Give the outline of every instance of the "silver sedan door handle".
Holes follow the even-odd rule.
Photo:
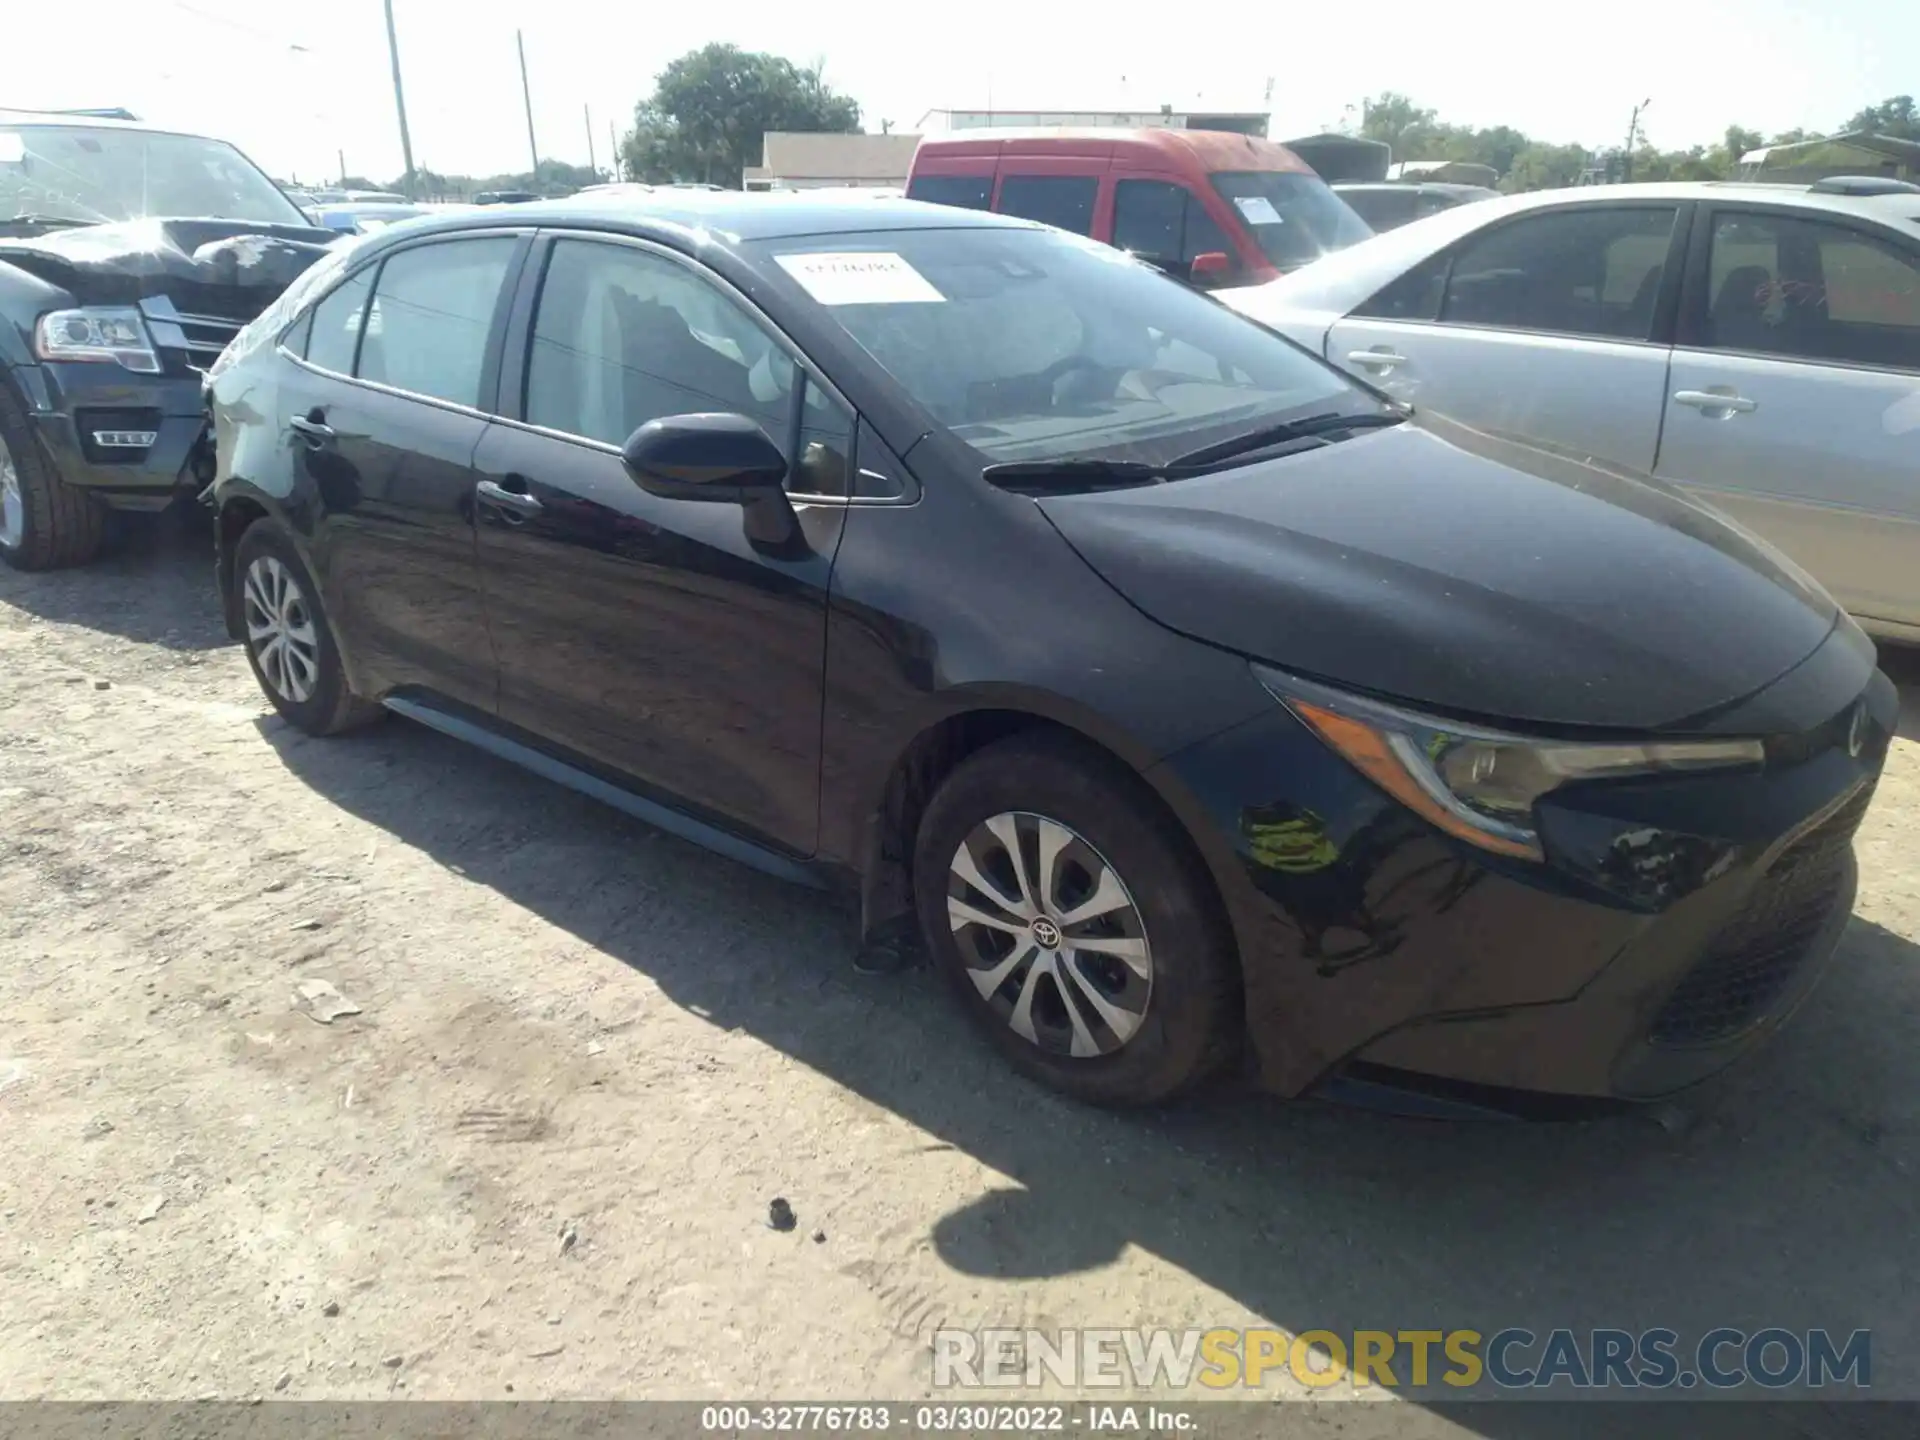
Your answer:
[[[1346,359],[1350,363],[1384,372],[1398,365],[1407,363],[1406,357],[1388,349],[1369,349],[1348,352]]]
[[[531,516],[543,509],[541,501],[529,493],[509,490],[492,480],[481,480],[477,486],[477,492],[481,500],[498,508],[523,517]]]
[[[1757,402],[1732,392],[1682,390],[1674,393],[1673,400],[1677,403],[1699,410],[1703,413],[1724,418],[1737,413],[1750,413],[1757,409]]]
[[[302,436],[308,443],[317,447],[332,442],[336,437],[336,432],[315,414],[290,416],[288,423],[290,428]]]

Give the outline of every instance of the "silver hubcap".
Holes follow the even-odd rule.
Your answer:
[[[318,679],[318,639],[313,617],[301,588],[288,568],[272,556],[261,556],[251,563],[244,578],[243,597],[248,642],[262,676],[277,695],[294,703],[304,703],[313,695]]]
[[[10,548],[17,547],[23,539],[24,527],[24,506],[19,475],[14,460],[4,439],[0,439],[0,544]]]
[[[1060,822],[1026,812],[1005,812],[978,825],[955,852],[950,867],[947,908],[955,939],[975,987],[1016,1034],[1043,1050],[1079,1059],[1115,1053],[1138,1032],[1148,1007],[1153,975],[1151,953],[1139,909],[1118,873],[1081,837]]]

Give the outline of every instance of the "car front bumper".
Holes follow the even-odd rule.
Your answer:
[[[139,375],[115,365],[92,363],[41,363],[14,371],[39,434],[63,482],[87,490],[112,508],[150,510],[163,508],[181,494],[195,492],[212,478],[200,373]]]
[[[1261,1083],[1285,1095],[1353,1082],[1494,1109],[1524,1109],[1546,1099],[1627,1101],[1657,1099],[1706,1080],[1758,1044],[1790,1015],[1813,986],[1844,931],[1857,879],[1850,841],[1872,796],[1899,711],[1893,684],[1876,670],[1860,699],[1869,715],[1855,755],[1846,737],[1855,697],[1756,771],[1672,776],[1578,787],[1539,807],[1546,864],[1504,859],[1437,832],[1363,778],[1280,707],[1163,762],[1231,847],[1230,862],[1216,845],[1212,866],[1241,949],[1248,1037]]]

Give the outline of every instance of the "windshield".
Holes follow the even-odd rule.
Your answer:
[[[1053,230],[966,228],[797,237],[763,243],[794,290],[825,311],[936,419],[991,463],[1095,457],[1163,465],[1201,446],[1297,415],[1335,411],[1378,413],[1381,404],[1320,360],[1215,302],[1105,245]]]
[[[1295,268],[1328,253],[1363,241],[1373,233],[1366,222],[1317,176],[1293,171],[1217,172],[1210,177],[1215,188],[1231,204],[1249,228],[1269,261],[1279,269]]]
[[[0,220],[24,215],[98,223],[150,217],[213,218],[296,225],[309,223],[295,205],[247,159],[225,142],[194,136],[86,126],[0,126]]]

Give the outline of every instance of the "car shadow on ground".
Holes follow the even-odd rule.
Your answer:
[[[215,551],[211,519],[207,511],[197,508],[158,514],[113,514],[106,553],[83,568],[24,574],[0,565],[0,601],[48,622],[75,624],[140,643],[157,644],[176,651],[203,651],[230,645],[219,611],[214,575]]]
[[[1054,1098],[1007,1071],[922,970],[873,979],[851,969],[853,919],[838,904],[696,850],[441,736],[398,721],[344,741],[311,741],[269,718],[261,729],[293,774],[346,809],[652,978],[670,999],[724,1029],[739,1028],[967,1153],[1016,1182],[932,1223],[936,1252],[957,1272],[1004,1279],[1092,1271],[1138,1245],[1286,1329],[1529,1329],[1667,1326],[1694,1337],[1714,1326],[1872,1329],[1876,1388],[1895,1383],[1920,1334],[1906,1263],[1920,1153],[1920,1051],[1910,1040],[1920,1001],[1920,946],[1856,917],[1829,978],[1773,1045],[1658,1124],[1648,1114],[1552,1125],[1410,1121],[1309,1102],[1285,1103],[1233,1090],[1157,1113],[1115,1116]],[[1518,1439],[1612,1433],[1593,1413],[1511,1403],[1444,1414],[1475,1433]],[[1791,1432],[1743,1410],[1728,1435],[1819,1434],[1799,1405]],[[1691,1405],[1674,1433],[1720,1433]],[[607,857],[604,871],[582,870],[582,848]],[[1100,1316],[1097,1323],[1157,1323],[1142,1316]]]

